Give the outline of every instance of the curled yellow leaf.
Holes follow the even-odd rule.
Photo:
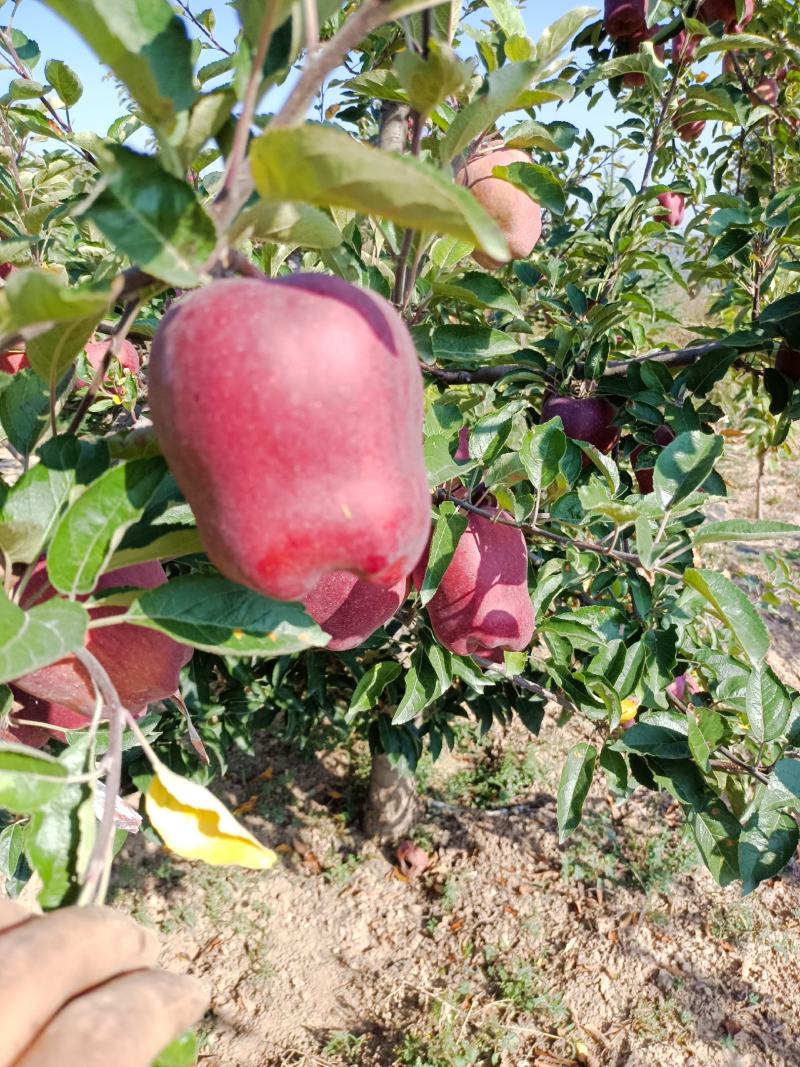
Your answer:
[[[635,697],[628,697],[621,702],[622,714],[619,722],[624,725],[635,719],[639,708],[639,700]]]
[[[186,859],[198,859],[212,865],[229,865],[262,870],[272,867],[278,860],[276,853],[259,843],[206,788],[179,776],[162,764],[158,764],[145,798],[146,812],[154,828],[169,849]]]

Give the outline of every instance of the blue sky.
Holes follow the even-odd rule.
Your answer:
[[[84,85],[84,95],[71,114],[75,130],[90,130],[103,134],[111,123],[120,113],[114,84],[104,76],[105,72],[91,51],[69,27],[38,0],[22,0],[13,24],[38,42],[43,58],[36,72],[43,81],[43,65],[46,58],[62,59],[77,71]],[[583,99],[562,106],[548,105],[540,110],[540,116],[546,121],[559,117],[583,128],[590,122],[595,131],[599,126],[613,123],[613,102],[610,97],[595,107],[589,118]],[[536,0],[529,0],[524,16],[530,37],[537,39],[543,28],[561,15],[579,5],[580,0],[550,0],[546,3]],[[195,13],[210,6],[217,16],[216,35],[225,44],[232,41],[238,27],[236,13],[222,0],[191,0],[191,6]],[[278,89],[261,107],[271,109],[279,103],[282,90]],[[0,87],[11,77],[0,74]],[[9,10],[9,5],[0,13],[0,19]],[[209,61],[220,53],[209,53]],[[603,6],[595,0],[595,6]]]

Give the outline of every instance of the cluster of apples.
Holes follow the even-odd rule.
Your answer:
[[[375,293],[322,274],[298,274],[273,280],[225,279],[182,298],[171,307],[155,335],[150,366],[150,409],[163,454],[194,513],[206,553],[222,574],[274,599],[299,601],[332,638],[327,647],[337,652],[356,647],[392,618],[409,593],[411,577],[419,588],[426,570],[431,532],[431,502],[423,454],[423,381],[411,337],[396,310]],[[497,507],[488,507],[491,518],[473,513],[444,576],[427,609],[437,639],[452,652],[502,661],[503,649],[525,649],[533,637],[533,613],[527,585],[528,557],[523,535]],[[234,338],[230,362],[218,361],[216,339],[221,333]]]
[[[636,53],[642,43],[656,37],[662,27],[657,26],[648,28],[646,22],[647,0],[605,0],[604,13],[604,25],[609,38],[614,41],[617,54],[624,55]],[[721,23],[727,35],[740,33],[753,17],[755,0],[745,0],[744,9],[741,19],[737,15],[736,0],[700,0],[694,17],[710,26],[716,23]],[[672,65],[679,66],[692,58],[700,38],[682,31],[673,38],[671,56]],[[706,125],[703,120],[679,122],[675,126],[676,135],[686,142],[697,141]],[[754,89],[754,102],[776,102],[779,88],[774,79],[763,78]],[[641,87],[644,83],[644,76],[639,72],[623,75],[623,82],[630,87]],[[654,50],[659,59],[664,59],[664,46],[656,43]],[[731,60],[726,56],[722,69],[732,70]]]

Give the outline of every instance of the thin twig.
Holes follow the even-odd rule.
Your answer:
[[[188,5],[184,0],[175,0],[176,4],[181,10],[211,43],[214,47],[228,56],[232,56],[233,52],[220,43],[209,29],[200,22],[197,17],[193,14]]]
[[[80,426],[86,413],[94,402],[97,391],[107,375],[112,358],[119,354],[122,342],[125,338],[131,325],[135,319],[140,306],[140,301],[136,299],[129,302],[122,315],[115,331],[112,335],[110,343],[78,408],[70,424],[67,432],[74,435]]]
[[[106,790],[101,819],[87,868],[80,903],[100,903],[104,901],[109,879],[113,845],[115,804],[120,790],[122,766],[122,741],[126,714],[114,685],[105,669],[91,652],[85,648],[76,650],[75,655],[89,673],[96,690],[101,697],[109,712],[108,747],[102,763],[107,769]]]

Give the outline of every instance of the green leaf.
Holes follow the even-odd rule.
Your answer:
[[[55,758],[22,745],[0,743],[0,807],[17,814],[28,814],[48,803],[57,795],[62,786],[58,780],[66,776],[66,770]]]
[[[448,500],[439,505],[430,546],[428,561],[423,581],[419,591],[420,603],[424,606],[432,599],[451,561],[460,539],[468,524],[468,516],[459,510]]]
[[[273,657],[326,645],[330,637],[306,615],[300,604],[273,601],[218,575],[193,574],[178,577],[163,585],[144,592],[119,620],[158,630],[179,641],[207,651],[237,656]]]
[[[51,59],[45,65],[45,75],[67,108],[72,107],[80,100],[83,93],[83,87],[79,77],[64,61]]]
[[[387,685],[401,675],[402,668],[395,660],[374,663],[362,676],[353,692],[346,718],[349,723],[357,713],[370,710],[378,705],[380,697]]]
[[[24,675],[54,662],[82,647],[88,624],[88,613],[81,604],[57,598],[52,599],[24,611],[9,600],[4,593],[0,593],[0,682],[12,681]]]
[[[427,115],[442,101],[458,92],[471,75],[471,67],[448,46],[430,39],[427,58],[411,50],[401,51],[395,58],[394,67],[411,107],[422,115]]]
[[[531,120],[526,120],[510,127],[505,136],[506,147],[526,149],[538,148],[548,152],[561,153],[568,151],[580,135],[580,130],[572,124],[565,122],[555,122],[544,124]]]
[[[39,376],[32,370],[23,370],[16,373],[10,383],[0,394],[0,422],[11,444],[22,454],[27,454],[32,451],[46,424],[49,405],[49,392]]]
[[[457,278],[441,281],[435,273],[432,279],[433,291],[437,296],[450,297],[478,307],[505,311],[518,318],[523,318],[523,311],[516,299],[496,277],[483,271],[472,271],[464,274]],[[469,252],[471,246],[467,246],[464,251]]]
[[[495,20],[506,37],[519,36],[525,36],[526,32],[525,23],[521,12],[512,0],[487,0],[487,5]]]
[[[16,822],[5,827],[0,833],[0,888],[4,888],[7,896],[13,899],[20,893],[27,881],[26,875],[30,872],[24,857],[24,847],[27,834],[27,825],[22,822]]]
[[[717,882],[723,887],[739,877],[738,850],[738,842],[741,829],[740,824],[725,806],[720,799],[714,798],[708,801],[705,807],[697,811],[691,810],[687,812],[687,822],[704,863]]]
[[[249,237],[312,249],[326,249],[338,247],[342,242],[342,234],[330,217],[323,212],[307,204],[288,202],[260,201],[240,214],[235,223],[234,236],[245,234]]]
[[[762,882],[777,875],[791,860],[797,849],[800,838],[800,830],[794,819],[786,813],[761,808],[753,814],[743,827],[739,838],[738,857],[743,896],[750,893]]]
[[[13,100],[23,100],[39,98],[45,94],[45,87],[37,81],[27,78],[19,77],[11,80],[9,87],[9,91],[10,95]]]
[[[76,500],[59,521],[48,554],[48,575],[55,588],[71,597],[91,592],[127,529],[140,518],[166,474],[166,464],[161,457],[126,461],[106,471]]]
[[[730,731],[725,720],[722,716],[708,708],[701,707],[696,710],[696,719],[693,714],[689,719],[688,741],[691,754],[695,761],[702,770],[707,772],[709,768],[709,759],[716,749],[728,738]]]
[[[439,144],[439,156],[443,164],[447,163],[464,150],[476,138],[487,130],[508,110],[513,110],[521,93],[528,88],[541,70],[540,63],[533,61],[506,65],[490,73],[486,78],[485,91],[479,92],[470,103],[459,111]]]
[[[432,665],[425,655],[422,646],[418,646],[412,658],[411,665],[405,673],[405,686],[402,698],[392,718],[392,725],[400,725],[415,719],[439,694],[439,681]]]
[[[110,290],[80,286],[68,286],[58,277],[35,270],[19,270],[9,275],[0,300],[0,325],[4,331],[15,332],[30,324],[71,322],[93,316],[99,320],[111,302],[112,296]],[[6,300],[8,307],[2,308]]]
[[[557,57],[570,42],[580,28],[587,20],[595,18],[600,14],[598,9],[588,6],[581,6],[569,11],[543,30],[537,43],[537,59],[543,63],[548,63]]]
[[[601,750],[599,756],[599,763],[604,773],[608,786],[613,794],[625,796],[628,792],[628,768],[624,756],[606,743]]]
[[[494,259],[508,259],[508,249],[501,231],[466,189],[461,188],[432,166],[361,143],[335,129],[316,126],[293,128],[268,130],[253,143],[250,154],[253,177],[259,194],[266,199],[299,200],[320,206],[339,206],[383,217],[410,228],[439,233],[470,241]]]
[[[531,198],[543,207],[558,215],[563,215],[567,208],[566,193],[560,181],[549,168],[534,163],[515,163],[509,166],[494,167],[492,172],[494,176],[506,179],[529,194]]]
[[[635,725],[625,732],[622,742],[626,749],[644,755],[649,755],[667,760],[684,759],[689,755],[689,747],[686,735],[666,726],[639,720]]]
[[[171,1042],[159,1055],[153,1063],[151,1067],[195,1067],[199,1053],[198,1040],[196,1034],[190,1030]]]
[[[777,761],[769,776],[769,780],[762,796],[760,806],[761,810],[779,810],[787,808],[794,810],[800,810],[800,760],[792,758],[785,758]]]
[[[526,433],[520,445],[519,456],[525,468],[526,473],[535,490],[545,490],[558,478],[561,460],[567,448],[567,439],[559,419],[554,419],[546,423],[538,425]]]
[[[178,112],[188,110],[195,97],[192,73],[191,43],[182,20],[175,14],[167,0],[115,0],[111,6],[106,0],[42,0],[45,4],[62,17],[125,85],[150,124],[157,128],[171,129]]]
[[[581,742],[570,748],[561,773],[557,796],[557,821],[559,832],[559,842],[563,843],[574,831],[580,823],[584,804],[592,782],[597,752],[592,745]]]
[[[79,877],[88,861],[96,826],[92,793],[87,783],[63,786],[50,803],[33,814],[26,841],[26,854],[31,866],[39,876],[43,886],[38,896],[39,903],[45,910],[76,902],[80,887]],[[70,746],[62,754],[59,760],[68,775],[76,775],[86,770],[86,749],[89,743],[89,737],[72,738]]]
[[[484,362],[512,355],[519,351],[519,343],[510,335],[490,327],[465,324],[449,324],[435,327],[432,333],[431,343],[434,356],[436,360],[455,362],[466,362],[477,360]]]
[[[435,434],[426,438],[424,444],[424,453],[429,485],[434,488],[453,478],[459,477],[471,470],[477,465],[474,461],[470,462],[458,462],[453,459],[450,452],[451,439],[448,435]]]
[[[746,688],[746,712],[753,740],[759,744],[775,740],[781,736],[785,731],[791,709],[791,702],[786,691],[769,666],[764,663],[760,663],[752,669]]]
[[[715,243],[709,254],[710,263],[720,263],[749,244],[753,235],[749,229],[731,228]]]
[[[654,491],[658,504],[665,509],[672,507],[701,487],[712,471],[715,463],[723,452],[723,439],[719,436],[693,431],[680,434],[659,453],[655,464],[653,480]]]
[[[28,470],[11,489],[0,511],[0,547],[12,562],[32,563],[39,556],[76,480],[76,470],[81,451],[80,444],[75,437],[65,435],[50,440],[40,449],[40,462]]]
[[[83,209],[81,216],[94,222],[116,249],[145,271],[174,286],[189,287],[199,284],[199,270],[215,246],[214,227],[189,184],[165,172],[155,157],[142,155],[123,146],[109,146],[116,163],[116,170],[101,182],[97,191]]]
[[[55,390],[56,385],[75,358],[83,349],[92,336],[102,317],[102,312],[94,312],[86,317],[59,324],[32,339],[27,343],[26,352],[32,367],[47,384]]]
[[[686,584],[703,595],[710,604],[716,616],[730,628],[753,666],[758,665],[764,658],[769,648],[769,635],[766,627],[747,595],[723,575],[711,570],[688,568],[683,576]]]
[[[769,520],[757,521],[736,519],[705,522],[692,537],[695,546],[711,543],[760,541],[800,536],[800,526],[794,524]]]

